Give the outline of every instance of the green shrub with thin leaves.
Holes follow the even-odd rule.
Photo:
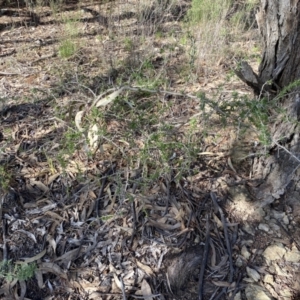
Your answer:
[[[33,277],[35,273],[36,268],[37,268],[35,263],[31,263],[27,264],[28,263],[16,264],[15,264],[10,260],[7,261],[5,260],[0,263],[0,276],[10,282],[16,279],[22,281],[27,280]]]
[[[0,188],[4,190],[8,190],[10,181],[11,180],[11,176],[6,167],[4,166],[0,166]]]
[[[68,58],[75,54],[75,53],[77,49],[76,45],[73,41],[68,39],[69,40],[66,40],[62,41],[59,47],[59,53],[60,57],[64,58]]]

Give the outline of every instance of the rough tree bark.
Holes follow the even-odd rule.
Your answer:
[[[300,40],[300,36],[298,33],[300,32],[299,5],[299,0],[262,0],[260,10],[257,14],[256,17],[259,28],[265,44],[263,58],[259,68],[259,80],[263,83],[272,80],[280,88],[286,86],[290,83],[300,78],[300,53],[298,50]]]
[[[283,88],[300,79],[300,0],[261,0],[260,9],[256,16],[257,21],[264,43],[263,55],[258,74],[255,74],[249,65],[245,61],[240,65],[236,72],[239,77],[245,82],[252,87],[255,93],[271,98],[275,98]],[[300,213],[300,195],[298,191],[300,186],[300,143],[299,139],[300,93],[299,83],[284,96],[280,98],[280,104],[285,110],[284,118],[278,117],[276,122],[272,124],[271,134],[272,138],[272,144],[270,148],[270,156],[266,157],[256,158],[254,162],[254,174],[256,178],[264,179],[264,183],[257,187],[256,194],[257,198],[260,199],[260,205],[264,206],[274,202],[275,200],[284,198],[285,202],[289,204]]]

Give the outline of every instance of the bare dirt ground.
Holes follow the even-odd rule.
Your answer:
[[[195,61],[190,54],[191,46],[185,41],[183,16],[190,4],[179,2],[163,10],[134,1],[108,3],[104,4],[86,1],[57,7],[15,8],[2,9],[0,19],[0,66],[1,134],[0,138],[1,222],[1,254],[0,291],[2,299],[278,299],[298,299],[300,254],[297,229],[299,205],[296,190],[294,203],[287,203],[281,198],[271,205],[263,205],[253,197],[252,189],[257,188],[263,179],[252,177],[251,166],[262,150],[257,131],[237,125],[234,114],[224,123],[223,114],[236,92],[243,97],[252,97],[251,91],[234,77],[228,77],[232,61],[226,56],[209,72],[190,68]],[[249,39],[236,45],[245,51],[257,42]]]

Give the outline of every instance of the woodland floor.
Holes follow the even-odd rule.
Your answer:
[[[299,299],[300,284],[298,280],[300,260],[297,205],[291,206],[281,199],[269,206],[262,207],[252,194],[251,189],[261,183],[261,178],[253,178],[251,171],[253,160],[265,150],[259,143],[259,133],[250,126],[244,128],[237,112],[228,110],[237,93],[240,99],[253,97],[250,90],[232,74],[230,68],[234,61],[224,57],[208,72],[205,66],[194,69],[190,45],[182,39],[184,28],[182,18],[189,4],[176,1],[175,9],[162,12],[153,8],[146,9],[136,1],[102,3],[92,2],[71,3],[57,10],[39,6],[29,14],[26,8],[2,10],[0,18],[0,106],[1,138],[0,142],[1,218],[1,247],[0,294],[3,299],[252,299]],[[236,43],[242,53],[258,42],[248,37]],[[70,57],[64,57],[63,51],[75,51]]]

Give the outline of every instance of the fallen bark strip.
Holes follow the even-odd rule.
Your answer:
[[[203,254],[202,261],[199,278],[199,294],[198,298],[199,300],[203,300],[204,284],[204,274],[207,262],[208,254],[209,250],[210,238],[210,225],[208,215],[206,217],[206,236],[204,250]]]
[[[212,191],[211,193],[211,197],[215,206],[219,212],[220,214],[224,230],[224,234],[226,245],[227,250],[229,258],[230,267],[230,271],[229,282],[232,283],[233,279],[234,268],[233,267],[232,253],[229,240],[227,226],[224,214],[222,210],[218,204],[216,198],[215,194]]]

